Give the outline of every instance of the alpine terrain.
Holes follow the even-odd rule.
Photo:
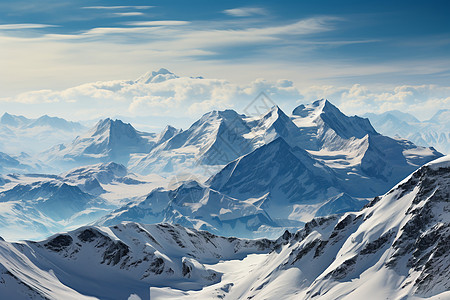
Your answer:
[[[210,233],[168,224],[150,225],[128,222],[109,227],[87,226],[65,233],[57,234],[39,242],[26,241],[15,243],[0,240],[0,295],[10,299],[127,299],[240,299],[360,299],[369,295],[375,299],[445,299],[450,297],[450,255],[447,251],[450,245],[450,156],[445,156],[425,165],[403,180],[385,194],[374,198],[361,211],[316,218],[306,223],[303,229],[292,233],[286,232],[276,240],[251,240],[219,237]]]

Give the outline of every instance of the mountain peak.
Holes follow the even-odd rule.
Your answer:
[[[159,135],[157,139],[156,143],[159,144],[163,143],[171,138],[177,134],[181,132],[181,129],[178,129],[170,125],[167,125]]]
[[[361,138],[368,134],[377,134],[377,133],[368,120],[357,116],[348,117],[344,114],[334,105],[326,99],[315,100],[312,104],[303,105],[305,104],[300,105],[293,110],[293,115],[295,119],[295,124],[300,127],[312,127],[320,124],[325,125],[334,130],[339,136],[347,138],[353,137]]]
[[[161,68],[157,71],[150,71],[141,76],[136,80],[135,79],[135,83],[143,83],[145,84],[162,82],[168,80],[178,78],[178,76],[168,70],[164,68]]]
[[[310,116],[312,114],[319,114],[323,112],[332,111],[339,111],[340,113],[339,109],[326,99],[320,99],[315,101],[311,104],[302,104],[298,106],[294,109],[292,114],[297,116],[304,117]]]
[[[134,127],[130,123],[125,123],[118,119],[114,120],[110,118],[105,119],[101,120],[92,128],[90,132],[92,137],[97,137],[108,138],[111,142],[111,139],[117,140],[121,140],[123,138],[132,138],[137,137],[138,133]]]
[[[211,122],[219,120],[222,121],[231,121],[236,120],[234,119],[241,116],[235,111],[231,109],[221,110],[214,110],[204,114],[199,121],[202,123],[205,122]]]
[[[0,119],[0,123],[16,127],[20,125],[22,125],[30,121],[30,120],[22,116],[13,115],[6,112],[5,112]]]

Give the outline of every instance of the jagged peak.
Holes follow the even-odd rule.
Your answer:
[[[5,112],[0,119],[0,122],[7,125],[11,125],[16,126],[23,123],[23,122],[27,122],[31,120],[23,116],[10,114],[6,112]]]
[[[306,117],[312,114],[313,113],[318,114],[329,111],[339,111],[340,113],[339,109],[326,99],[319,99],[310,104],[302,104],[298,106],[293,110],[292,114],[298,116],[302,117]]]
[[[7,112],[5,112],[2,116],[2,118],[6,117],[5,118],[9,117],[13,117],[13,115],[12,115]]]
[[[170,139],[174,136],[183,131],[180,129],[178,129],[170,125],[167,125],[160,133],[157,138],[157,139],[156,143],[158,144],[163,143]]]
[[[265,113],[261,119],[263,123],[266,120],[271,120],[272,122],[272,124],[281,119],[282,120],[289,120],[289,118],[279,106],[276,105],[272,107]]]
[[[213,119],[214,120],[228,120],[230,121],[243,116],[241,115],[240,115],[235,111],[231,109],[221,110],[214,110],[206,113],[201,117],[199,121],[202,122],[209,122]]]
[[[295,124],[300,127],[322,126],[326,126],[334,130],[339,136],[346,138],[354,137],[361,138],[368,134],[378,134],[372,126],[367,118],[363,118],[356,116],[352,116],[350,117],[341,112],[338,108],[326,99],[320,99],[311,104],[303,105],[305,104],[300,105],[293,110],[293,117],[295,120]]]
[[[125,123],[119,119],[113,120],[111,118],[108,118],[101,120],[95,125],[91,131],[92,132],[92,136],[102,135],[106,133],[110,134],[111,136],[112,131],[119,131],[117,132],[126,131],[131,131],[129,130],[136,132],[136,131],[132,125],[128,123]]]

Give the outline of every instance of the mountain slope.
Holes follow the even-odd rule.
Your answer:
[[[143,299],[149,299],[149,286],[169,286],[185,289],[195,289],[220,281],[222,274],[211,270],[205,264],[218,262],[223,259],[227,260],[240,259],[250,253],[266,253],[274,243],[267,240],[253,241],[219,237],[208,233],[166,224],[154,225],[142,225],[135,223],[126,223],[111,227],[83,227],[71,232],[53,236],[41,242],[25,242],[13,244],[0,240],[0,266],[2,270],[0,284],[1,295],[12,295],[14,299],[34,296],[38,299],[84,299],[90,296],[102,299],[125,299],[134,294]],[[15,290],[19,284],[27,288]],[[15,281],[15,285],[11,285],[11,281]]]
[[[219,237],[209,233],[167,224],[151,225],[124,223],[110,227],[87,226],[67,233],[55,235],[43,241],[12,243],[0,240],[0,293],[16,299],[83,299],[89,296],[102,299],[125,299],[133,295],[145,299],[307,299],[447,299],[450,295],[450,254],[448,250],[450,238],[450,157],[446,156],[424,166],[409,176],[384,195],[374,199],[360,211],[314,219],[294,234],[286,232],[277,240],[247,240]]]
[[[103,217],[97,224],[109,226],[120,222],[133,220],[142,223],[152,223],[167,222],[210,232],[228,236],[251,237],[280,235],[284,228],[273,221],[267,212],[256,199],[244,201],[233,198],[216,191],[195,181],[185,182],[175,189],[171,190],[161,188],[153,190],[144,200],[131,202]]]
[[[210,178],[207,182],[211,188],[230,196],[243,200],[251,198],[265,198],[261,205],[274,220],[309,221],[314,214],[333,197],[343,193],[342,187],[333,171],[329,168],[313,159],[307,152],[299,148],[292,148],[280,137],[270,143],[265,145],[229,164],[217,174]],[[364,202],[352,199],[347,208],[335,208],[342,211],[358,210],[363,206]],[[328,206],[329,213],[334,213],[332,206]]]
[[[228,270],[229,277],[225,275],[220,283],[206,287],[200,291],[181,292],[171,289],[151,288],[152,299],[194,299],[213,297],[221,286],[232,286],[222,297],[226,299],[357,299],[365,298],[376,299],[422,299],[422,297],[437,299],[447,299],[450,295],[450,255],[447,251],[450,239],[450,193],[450,156],[436,160],[421,168],[384,195],[376,198],[360,212],[314,219],[294,235],[285,234],[289,241],[286,245],[276,246],[270,254],[246,259],[239,263],[227,263],[212,265],[211,268],[218,271]]]

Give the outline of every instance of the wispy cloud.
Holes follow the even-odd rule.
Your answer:
[[[58,27],[57,25],[41,24],[21,23],[23,24],[1,24],[0,26],[0,30],[15,30],[32,29],[36,29],[54,27]]]
[[[149,9],[155,7],[153,6],[89,6],[87,7],[81,7],[84,9],[92,9],[109,10],[128,9]]]
[[[242,7],[240,8],[228,9],[224,11],[225,14],[236,17],[247,17],[255,15],[267,15],[268,13],[264,8],[258,7]]]
[[[145,14],[141,12],[123,12],[121,13],[114,13],[114,15],[122,17],[136,16],[140,16]]]
[[[135,26],[173,26],[186,25],[191,23],[187,21],[167,20],[162,20],[160,21],[147,21],[133,22],[129,22],[125,23],[126,25]]]

